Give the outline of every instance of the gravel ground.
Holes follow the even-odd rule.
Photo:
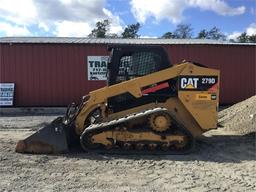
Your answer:
[[[135,156],[101,155],[90,153],[84,153],[80,149],[72,150],[69,154],[61,155],[39,155],[19,154],[14,152],[15,145],[17,141],[33,133],[33,130],[43,126],[57,116],[30,116],[8,117],[0,117],[0,191],[114,191],[213,191],[256,191],[256,143],[254,129],[254,120],[250,115],[256,112],[256,110],[251,110],[252,100],[247,101],[248,107],[243,107],[244,105],[233,106],[220,112],[220,123],[225,127],[209,132],[196,142],[195,152],[187,155],[161,156]],[[239,117],[246,126],[244,126],[237,120]],[[239,125],[242,130],[238,129]]]

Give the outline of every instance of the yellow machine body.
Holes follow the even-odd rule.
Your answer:
[[[107,111],[107,102],[108,98],[128,92],[135,97],[139,98],[143,96],[142,89],[144,87],[173,78],[181,76],[217,76],[219,80],[219,71],[212,69],[197,66],[191,63],[186,62],[164,70],[141,77],[137,78],[111,86],[102,88],[89,93],[89,99],[79,113],[75,121],[76,131],[79,135],[85,130],[84,123],[89,114],[95,109],[100,107],[102,110],[103,121],[106,121],[110,119],[117,119],[129,114],[135,113],[144,110],[157,107],[164,107],[176,114],[175,117],[189,129],[194,136],[197,136],[210,129],[217,127],[217,112],[219,101],[219,81],[215,86],[214,90],[201,91],[193,90],[193,88],[184,89],[178,91],[178,97],[174,98],[168,99],[166,103],[153,103],[112,114]]]

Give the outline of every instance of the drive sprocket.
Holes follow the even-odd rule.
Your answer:
[[[149,123],[151,128],[155,131],[159,132],[163,132],[167,130],[171,125],[171,118],[167,113],[163,112],[158,112],[160,113],[152,114],[149,118]]]

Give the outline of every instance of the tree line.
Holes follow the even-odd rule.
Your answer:
[[[189,24],[179,24],[174,31],[170,31],[165,33],[161,36],[161,38],[170,39],[193,39],[191,38],[200,39],[225,40],[227,40],[227,36],[223,33],[221,31],[218,27],[214,26],[209,30],[204,29],[200,30],[198,34],[195,36],[193,36],[193,29],[191,25]],[[138,34],[140,27],[141,29],[141,24],[137,23],[126,26],[121,35],[116,34],[114,33],[110,33],[110,21],[106,19],[107,20],[98,21],[95,26],[95,27],[91,32],[88,37],[103,38],[139,38],[139,34]],[[245,32],[243,32],[236,40],[232,39],[228,40],[232,42],[245,43],[256,43],[256,34],[250,35],[249,35]]]

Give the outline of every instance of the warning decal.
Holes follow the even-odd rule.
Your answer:
[[[211,100],[211,94],[196,94],[196,100]]]

